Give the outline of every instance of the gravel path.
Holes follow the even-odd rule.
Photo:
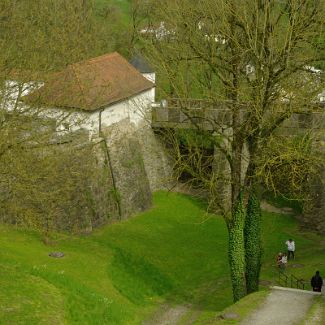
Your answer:
[[[189,306],[181,305],[173,306],[173,307],[166,305],[162,305],[161,309],[158,311],[156,315],[154,315],[153,319],[143,322],[143,325],[173,325],[177,324],[180,319],[189,311]]]
[[[274,213],[285,214],[289,214],[289,215],[293,213],[292,209],[288,207],[280,208],[278,208],[272,205],[265,201],[262,201],[261,204],[261,209],[268,212]]]
[[[310,307],[314,296],[313,293],[306,291],[291,289],[277,289],[275,286],[262,306],[249,317],[239,324],[246,325],[275,325],[273,324],[282,325],[287,325],[298,324],[305,318],[306,314]]]

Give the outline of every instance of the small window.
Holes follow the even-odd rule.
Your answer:
[[[65,122],[63,123],[62,124],[62,129],[65,131],[69,131],[70,130],[70,126],[69,123]]]
[[[65,122],[61,123],[57,126],[57,129],[56,127],[57,132],[66,132],[70,131],[70,127],[69,123]]]

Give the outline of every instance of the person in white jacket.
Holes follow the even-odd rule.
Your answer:
[[[290,260],[290,256],[292,256],[292,259],[295,259],[295,242],[291,239],[290,239],[284,243],[287,245],[288,255],[287,253],[288,257],[288,260]]]
[[[287,255],[288,254],[284,253],[281,259],[281,268],[284,269],[286,268],[287,264]]]

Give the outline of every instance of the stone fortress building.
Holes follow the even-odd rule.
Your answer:
[[[150,207],[152,191],[169,188],[172,182],[172,163],[161,142],[151,127],[175,127],[175,123],[184,126],[188,121],[182,112],[166,102],[155,104],[155,74],[150,67],[141,57],[136,56],[129,62],[116,52],[85,61],[69,65],[65,70],[53,74],[45,81],[34,81],[28,84],[24,93],[22,107],[29,106],[42,107],[41,114],[57,121],[57,132],[63,134],[81,129],[87,132],[87,136],[94,144],[94,154],[99,160],[102,167],[102,173],[98,182],[102,184],[103,189],[97,191],[96,198],[99,224],[105,222],[105,215],[115,218],[124,218]],[[302,218],[306,225],[320,232],[325,232],[325,220],[311,217],[325,215],[324,184],[318,180],[310,187],[314,197],[314,203],[311,208]],[[313,124],[324,125],[324,113],[306,121],[305,117],[295,116],[285,123],[285,132],[307,128]],[[325,146],[324,132],[319,132],[314,146],[324,154]],[[15,85],[15,80],[10,80],[10,86]],[[319,171],[324,176],[324,170]]]

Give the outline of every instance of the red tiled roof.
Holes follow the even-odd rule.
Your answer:
[[[144,77],[118,53],[114,52],[103,56],[70,65],[63,71],[53,74],[45,83],[45,85],[25,98],[26,102],[43,104],[48,106],[76,108],[92,111],[130,97],[150,89],[155,85]]]

